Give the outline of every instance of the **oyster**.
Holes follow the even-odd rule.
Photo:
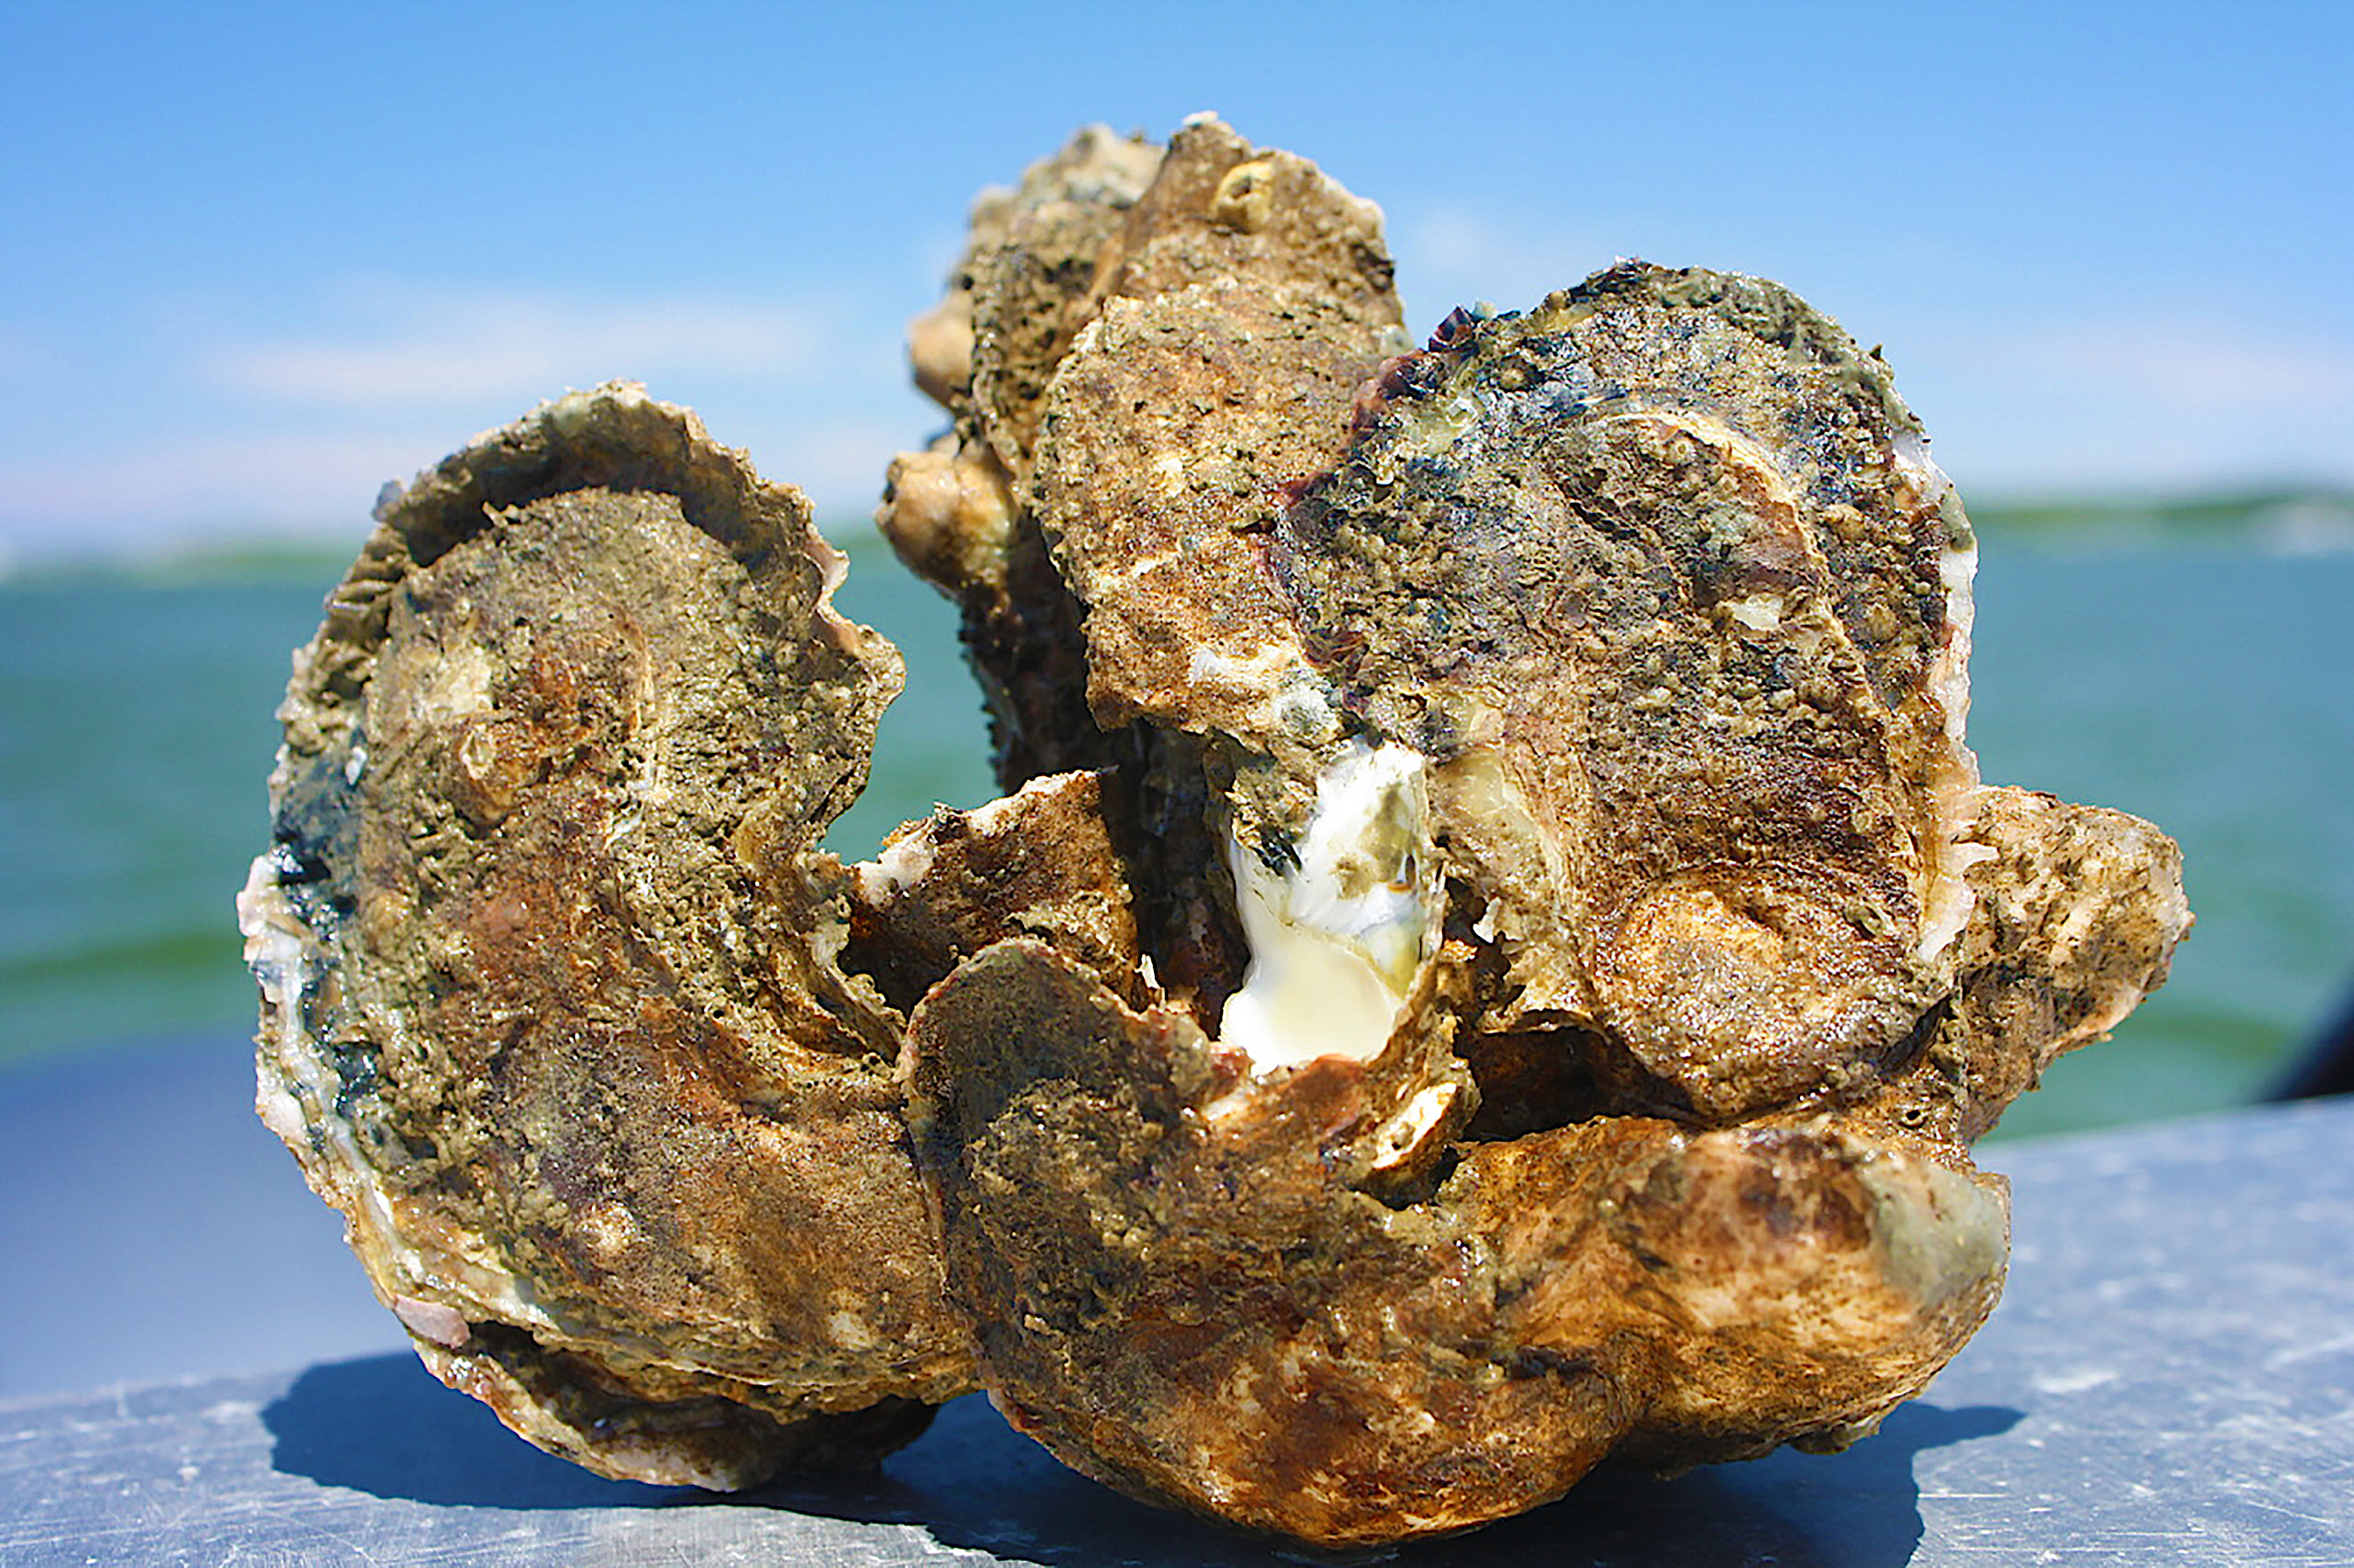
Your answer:
[[[1018,191],[977,209],[972,244],[946,302],[911,330],[920,383],[939,392],[957,423],[937,449],[896,460],[878,521],[907,564],[964,604],[967,649],[992,706],[1004,785],[1073,763],[1123,760],[1114,734],[1141,710],[1176,729],[1200,728],[1190,688],[1155,706],[1148,688],[1184,681],[1195,655],[1283,619],[1242,533],[1273,525],[1280,482],[1311,478],[1336,456],[1341,428],[1328,416],[1385,358],[1408,347],[1377,209],[1293,154],[1258,150],[1212,116],[1195,116],[1160,153],[1092,127],[1027,174]],[[1176,454],[1181,426],[1198,462],[1183,473],[1153,463]],[[1096,478],[1137,488],[1118,502],[1089,494]],[[1060,521],[1076,505],[1092,526],[1075,534]],[[1168,623],[1160,609],[1220,622]],[[969,339],[945,324],[971,321]]]
[[[889,1011],[834,962],[847,935],[851,878],[813,843],[864,783],[875,717],[901,683],[896,652],[828,607],[843,560],[813,533],[799,493],[764,482],[688,414],[621,383],[565,398],[462,451],[378,506],[378,525],[294,670],[273,791],[275,847],[256,864],[239,912],[263,998],[259,1107],[320,1193],[344,1212],[353,1245],[428,1366],[533,1441],[607,1475],[732,1489],[791,1463],[871,1454],[921,1430],[931,1406],[970,1385],[963,1330],[946,1310],[929,1228],[904,1148]]]
[[[1013,1420],[1076,1467],[1136,1494],[1326,1547],[1458,1530],[1556,1497],[1607,1452],[1668,1466],[1852,1441],[1926,1384],[1994,1306],[2008,1250],[2004,1187],[1971,1167],[1965,1146],[2058,1051],[2096,1035],[2158,980],[2189,919],[2171,844],[2132,820],[1981,785],[1964,738],[1974,536],[1880,362],[1787,292],[1758,279],[1627,263],[1511,317],[1452,317],[1425,351],[1370,364],[1377,341],[1322,292],[1208,281],[1103,307],[1061,362],[1028,469],[1040,529],[1080,607],[1093,712],[1196,756],[1225,854],[1195,867],[1247,932],[1245,976],[1147,1002],[1062,953],[1019,937],[981,952],[929,993],[909,1020],[911,1119],[941,1226],[951,1299],[975,1325],[982,1376]]]
[[[1063,1461],[1129,1492],[1279,1538],[1351,1547],[1463,1529],[1555,1498],[1607,1454],[1666,1466],[1853,1442],[1929,1381],[1994,1307],[2008,1253],[2006,1191],[1967,1150],[2058,1054],[2101,1035],[2158,982],[2189,921],[2174,845],[2146,822],[1981,782],[1964,739],[1974,536],[1881,361],[1784,288],[1745,276],[1622,263],[1516,316],[1452,315],[1422,350],[1404,338],[1378,211],[1303,161],[1196,116],[1163,149],[1095,128],[980,203],[949,296],[912,330],[915,378],[953,417],[942,441],[894,462],[878,521],[907,564],[959,603],[1007,797],[909,824],[854,868],[813,846],[862,781],[897,656],[827,606],[840,568],[797,496],[626,384],[554,402],[397,494],[294,675],[274,795],[278,837],[239,904],[264,1002],[260,1100],[434,1368],[534,1441],[612,1474],[738,1487],[786,1464],[873,1456],[920,1430],[929,1406],[977,1385]]]

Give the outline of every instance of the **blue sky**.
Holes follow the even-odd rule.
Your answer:
[[[1089,119],[1164,134],[1188,112],[1215,108],[1259,143],[1293,149],[1385,207],[1414,325],[1473,298],[1522,306],[1624,254],[1778,277],[1885,350],[1965,496],[2170,490],[2280,481],[2354,482],[2353,7],[2336,5],[2095,6],[62,6],[0,0],[0,366],[15,394],[0,430],[0,556],[282,533],[355,538],[377,488],[569,386],[636,376],[850,523],[871,506],[884,461],[938,424],[903,380],[901,324],[934,298],[976,188],[1010,179]]]

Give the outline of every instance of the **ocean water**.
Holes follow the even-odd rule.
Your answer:
[[[2004,1121],[2005,1135],[2136,1121],[2223,1107],[2252,1098],[2354,987],[2354,820],[2344,808],[2354,769],[2354,552],[2291,555],[2229,544],[2042,540],[1989,533],[1981,572],[1972,737],[1989,782],[2020,783],[2151,817],[2182,841],[2198,925],[2165,988],[2108,1042],[2067,1059]],[[267,844],[266,785],[290,650],[309,636],[341,563],[295,559],[199,570],[90,573],[0,582],[0,1074],[165,1036],[219,1040],[250,1027],[253,1008],[230,904],[249,859]],[[954,612],[854,525],[834,531],[854,552],[840,606],[898,641],[910,665],[909,692],[885,715],[871,788],[827,839],[848,858],[868,855],[892,827],[943,802],[970,806],[991,796],[984,723],[955,643]]]

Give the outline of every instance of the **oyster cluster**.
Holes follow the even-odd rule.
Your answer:
[[[816,843],[864,783],[876,718],[902,681],[896,652],[829,606],[843,569],[799,496],[628,383],[551,402],[394,493],[293,676],[273,794],[276,835],[238,904],[263,1001],[259,1109],[329,1201],[428,1366],[534,1442],[607,1474],[730,1490],[789,1466],[877,1457],[976,1386],[1066,1464],[1140,1497],[1320,1547],[1458,1531],[1556,1498],[1607,1453],[1665,1467],[1853,1442],[1928,1382],[1993,1308],[2008,1255],[2005,1189],[1967,1150],[2057,1054],[2102,1035],[2158,982],[2189,920],[2174,844],[2134,818],[1980,783],[1964,739],[1974,539],[1879,355],[1772,282],[1623,262],[1519,315],[1454,314],[1421,349],[1405,337],[1378,211],[1303,161],[1198,117],[1161,147],[1093,129],[980,204],[949,295],[913,329],[915,373],[953,426],[892,467],[880,522],[905,561],[960,604],[1006,797],[905,826],[871,861],[847,867]]]

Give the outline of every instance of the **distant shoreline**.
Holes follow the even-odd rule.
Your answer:
[[[1996,536],[2096,537],[2124,538],[2135,543],[2192,543],[2354,548],[2354,490],[2320,486],[2277,486],[2164,497],[2010,497],[1970,503],[1971,521],[1983,532]]]
[[[2077,546],[2245,545],[2272,552],[2332,554],[2354,551],[2354,489],[2320,485],[2275,485],[2161,496],[1997,496],[1967,502],[1970,518],[1981,533],[1998,541],[2043,541]],[[11,553],[0,547],[0,588],[91,585],[171,587],[234,582],[320,582],[322,589],[341,577],[364,534],[354,530],[338,535],[282,533],[114,547]],[[820,520],[821,532],[863,570],[887,565],[889,551],[866,517],[848,514]]]

